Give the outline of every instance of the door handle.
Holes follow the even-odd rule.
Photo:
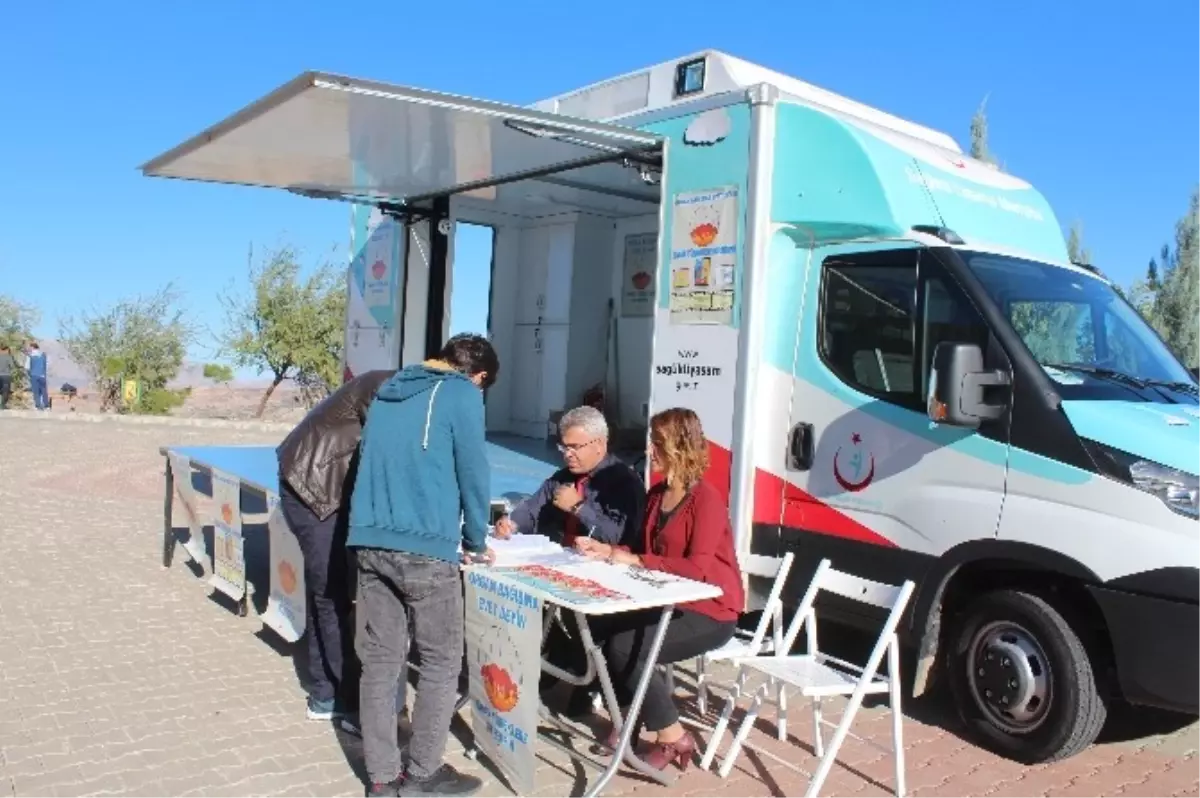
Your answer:
[[[809,471],[813,465],[814,451],[814,429],[812,424],[807,422],[799,422],[793,426],[789,434],[787,452],[787,470],[792,471]]]

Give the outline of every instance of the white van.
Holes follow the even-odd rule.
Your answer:
[[[636,428],[655,410],[684,405],[699,413],[711,442],[713,483],[727,492],[751,597],[783,551],[797,552],[793,596],[821,557],[869,578],[918,582],[904,634],[918,651],[917,694],[939,675],[971,728],[991,748],[1028,763],[1072,756],[1096,738],[1112,699],[1197,713],[1199,424],[1196,381],[1100,273],[1068,262],[1059,222],[1030,184],[963,155],[953,138],[711,50],[622,76],[524,108],[311,72],[143,167],[147,175],[266,186],[353,203],[347,373],[411,363],[438,349],[446,336],[454,222],[490,225],[494,231],[489,328],[504,367],[487,400],[488,428],[542,446],[555,415],[599,385],[616,424]]]

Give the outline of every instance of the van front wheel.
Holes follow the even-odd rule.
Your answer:
[[[964,723],[982,745],[1004,756],[1028,764],[1065,759],[1087,748],[1096,738],[1104,725],[1107,709],[1098,689],[1091,662],[1083,643],[1060,612],[1043,598],[1027,592],[1006,589],[977,597],[955,625],[947,664],[956,706]]]

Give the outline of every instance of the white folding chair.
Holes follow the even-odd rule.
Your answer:
[[[784,603],[781,598],[796,555],[788,551],[781,559],[760,618],[751,635],[737,634],[721,647],[696,657],[696,707],[702,715],[708,715],[708,666],[718,662],[726,662],[764,654],[778,654],[784,640]],[[775,702],[779,715],[779,739],[787,739],[787,698],[780,688]]]
[[[719,770],[721,777],[728,776],[772,686],[771,680],[794,687],[812,702],[815,753],[820,759],[816,773],[812,775],[807,795],[816,796],[827,777],[866,694],[888,693],[892,716],[892,751],[895,762],[896,796],[905,794],[905,777],[900,686],[899,647],[896,629],[914,589],[914,582],[906,581],[900,586],[889,585],[858,577],[833,569],[828,560],[822,560],[792,620],[777,654],[737,660],[741,669],[762,673],[769,681],[756,691],[750,708],[741,723]],[[819,651],[814,601],[821,590],[883,609],[888,613],[882,629],[866,663],[861,667]],[[837,726],[822,717],[822,700],[836,696],[848,696],[848,701]],[[806,632],[807,654],[787,656],[802,628]],[[836,728],[828,747],[824,743],[823,726]],[[878,672],[885,655],[888,661],[886,675]],[[715,730],[711,747],[716,745],[718,736]],[[861,741],[874,745],[871,741],[852,735]]]

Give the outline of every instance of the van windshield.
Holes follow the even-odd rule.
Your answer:
[[[1075,394],[1074,387],[1080,388],[1121,385],[1130,389],[1161,388],[1175,393],[1196,394],[1195,380],[1142,317],[1105,280],[1080,270],[995,254],[961,251],[958,252],[1008,319],[1036,359],[1057,384],[1066,388],[1064,395]]]

